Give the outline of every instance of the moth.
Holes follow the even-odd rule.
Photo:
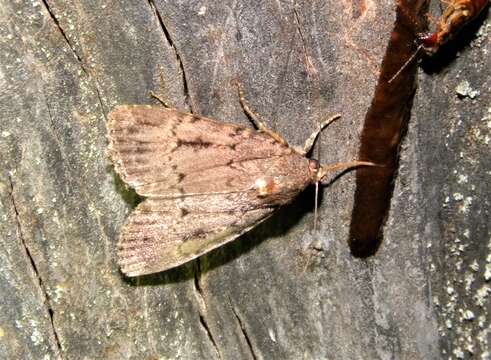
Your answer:
[[[118,262],[123,273],[128,276],[136,276],[163,271],[180,265],[235,239],[269,217],[279,207],[288,203],[310,184],[317,184],[323,180],[329,171],[371,164],[367,162],[356,161],[328,166],[321,166],[318,161],[306,157],[321,129],[339,116],[328,119],[307,139],[303,148],[290,147],[282,137],[268,128],[248,108],[244,107],[260,131],[230,123],[226,123],[160,106],[136,105],[120,105],[109,114],[108,127],[109,155],[119,176],[140,195],[146,198],[130,215],[122,229],[117,247]]]
[[[440,47],[455,36],[462,28],[466,24],[480,14],[489,2],[488,0],[451,0],[439,20],[436,31],[429,33],[422,33],[418,34],[418,41],[426,53],[430,55],[436,53]]]
[[[451,0],[439,20],[436,31],[429,33],[422,33],[418,34],[418,41],[426,53],[430,55],[436,53],[441,46],[442,45],[450,40],[469,22],[479,15],[490,1],[487,0]]]
[[[464,26],[478,16],[482,12],[489,2],[489,0],[449,0],[447,7],[439,19],[435,32],[418,33],[416,36],[416,42],[418,46],[416,50],[401,67],[387,82],[390,83],[423,51],[426,55],[431,56],[438,52],[439,48],[456,36]]]

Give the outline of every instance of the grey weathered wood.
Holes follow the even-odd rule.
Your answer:
[[[408,238],[426,245],[418,254],[428,273],[428,298],[435,312],[438,322],[439,347],[443,358],[470,358],[473,353],[478,358],[489,358],[491,354],[491,326],[490,322],[491,306],[491,280],[490,179],[491,161],[489,140],[491,120],[491,59],[489,52],[491,45],[489,10],[486,10],[454,43],[441,53],[439,59],[444,67],[429,75],[422,75],[413,110],[413,117],[405,151],[405,168],[401,173],[400,182],[407,182],[406,189],[413,188],[397,198],[396,202],[407,202],[401,215],[415,219],[415,228],[404,229],[402,225],[394,227],[394,239]],[[466,88],[469,83],[469,94],[460,90]]]
[[[105,154],[105,119],[115,104],[155,102],[147,94],[152,89],[177,107],[221,120],[248,123],[230,80],[241,79],[252,107],[293,144],[300,144],[322,118],[340,111],[344,117],[325,131],[316,151],[324,164],[356,158],[359,132],[370,101],[394,18],[394,2],[282,1],[152,1],[146,2],[60,1],[2,2],[0,7],[0,159],[0,219],[0,358],[171,358],[408,359],[457,357],[459,349],[468,357],[470,344],[479,357],[489,351],[489,284],[483,277],[490,272],[489,217],[489,156],[490,52],[489,20],[485,20],[477,39],[461,39],[460,56],[453,55],[439,74],[422,74],[407,138],[402,151],[401,167],[384,242],[376,256],[367,260],[353,259],[346,244],[354,186],[353,175],[345,176],[323,191],[319,231],[313,232],[313,191],[307,191],[296,202],[241,239],[179,269],[135,280],[123,279],[116,266],[114,249],[118,232],[135,198],[115,176]],[[456,97],[455,86],[465,79],[480,93],[475,99]],[[471,310],[476,318],[464,320],[465,310]]]

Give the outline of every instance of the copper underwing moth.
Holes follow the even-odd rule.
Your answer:
[[[140,195],[146,198],[130,215],[122,229],[117,248],[118,262],[125,276],[136,276],[160,272],[180,265],[235,239],[269,217],[277,208],[289,202],[310,184],[317,184],[324,179],[328,171],[372,164],[357,161],[329,166],[320,166],[317,160],[309,159],[305,156],[312,146],[318,133],[332,118],[320,125],[318,130],[307,140],[303,149],[291,148],[282,137],[270,130],[245,107],[261,131],[230,123],[226,123],[160,106],[138,105],[122,105],[115,108],[109,115],[108,127],[109,155],[119,176]]]

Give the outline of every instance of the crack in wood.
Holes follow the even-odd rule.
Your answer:
[[[203,289],[200,283],[201,271],[201,265],[200,260],[201,259],[197,258],[195,263],[194,270],[194,286],[198,303],[199,318],[200,324],[204,331],[206,333],[216,352],[218,359],[222,359],[217,342],[216,341],[208,324],[208,321],[206,317],[206,312],[207,308],[204,294]]]
[[[50,17],[61,34],[71,51],[77,60],[79,63],[80,61],[83,71],[87,73],[87,71],[85,68],[84,63],[79,55],[74,48],[64,30],[61,26],[58,19],[57,19],[52,10],[48,2],[48,0],[41,0],[45,7]]]
[[[51,8],[47,0],[42,0],[42,4],[43,3],[50,17],[53,21],[56,27],[61,34],[67,45],[70,50],[79,64],[83,72],[89,79],[93,79],[95,83],[94,89],[99,103],[100,103],[102,113],[107,123],[107,116],[103,103],[101,95],[99,90],[97,78],[91,75],[86,66],[80,55],[79,55],[70,41],[66,33]]]
[[[239,325],[239,327],[243,336],[244,337],[248,347],[251,355],[254,360],[260,359],[259,358],[256,354],[254,349],[252,345],[252,342],[246,328],[244,323],[238,313],[238,312],[234,306],[233,306],[231,300],[230,302],[231,310]]]
[[[191,97],[189,90],[187,76],[185,71],[183,62],[181,56],[176,47],[162,17],[155,4],[154,0],[147,0],[151,8],[154,12],[158,20],[158,22],[166,40],[170,46],[174,51],[182,76],[183,90],[185,99],[184,103],[189,107],[189,112],[194,113],[192,104]]]
[[[54,324],[54,311],[50,303],[50,298],[43,281],[33,256],[25,240],[20,219],[20,215],[14,193],[14,181],[9,173],[8,177],[10,188],[9,194],[14,212],[15,216],[14,216],[21,246],[27,259],[31,266],[32,272],[36,278],[40,292],[43,296],[47,312],[50,322],[53,337],[55,341],[55,354],[59,359],[63,359],[61,354],[62,350],[60,339]]]

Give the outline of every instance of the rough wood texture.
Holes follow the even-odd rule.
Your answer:
[[[491,120],[490,30],[488,10],[440,58],[425,66],[429,73],[420,72],[420,80],[383,243],[377,255],[364,261],[351,257],[346,243],[354,188],[353,175],[344,176],[322,192],[320,230],[313,232],[313,191],[306,191],[297,201],[241,239],[181,268],[132,281],[123,278],[115,265],[115,245],[119,229],[134,202],[134,194],[123,187],[106,158],[106,114],[117,104],[154,102],[147,94],[152,89],[177,107],[218,119],[248,124],[230,80],[240,78],[252,107],[293,144],[301,144],[321,118],[340,111],[344,118],[327,129],[313,154],[324,163],[355,158],[363,119],[368,108],[394,19],[394,1],[240,1],[234,2],[200,1],[13,1],[2,0],[0,7],[0,155],[3,164],[0,173],[0,357],[35,359],[217,358],[224,359],[423,359],[489,357],[491,250],[489,223],[489,124]]]

